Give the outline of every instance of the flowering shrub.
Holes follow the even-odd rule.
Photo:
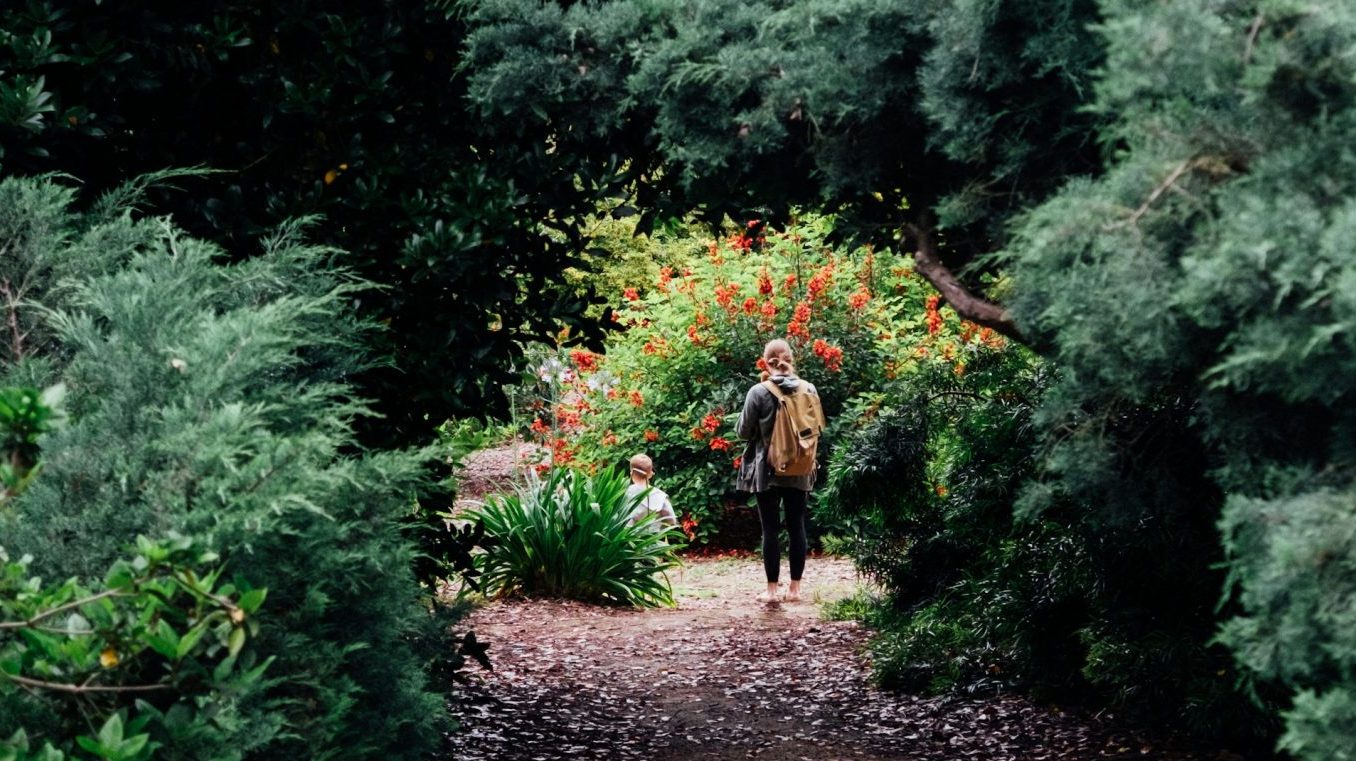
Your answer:
[[[846,254],[825,244],[831,222],[820,217],[783,231],[771,231],[755,221],[678,266],[657,266],[651,282],[626,285],[615,297],[623,330],[607,345],[605,355],[564,346],[535,366],[542,393],[532,407],[529,428],[556,464],[589,467],[620,461],[642,451],[656,460],[657,484],[669,492],[690,541],[709,540],[734,483],[744,447],[733,428],[748,388],[760,379],[762,346],[773,338],[786,338],[796,354],[798,374],[816,384],[830,421],[828,443],[844,421],[835,419],[848,400],[899,375],[941,363],[960,376],[972,355],[1004,344],[993,332],[962,322],[949,311],[903,256],[863,248]]]

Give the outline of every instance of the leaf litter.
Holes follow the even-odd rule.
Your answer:
[[[813,558],[806,570],[807,602],[766,607],[753,601],[762,584],[760,562],[755,559],[690,559],[674,580],[677,609],[642,611],[546,600],[494,601],[475,610],[467,623],[489,645],[494,671],[477,671],[449,697],[449,709],[461,728],[447,737],[447,758],[471,761],[553,761],[575,759],[753,759],[949,759],[993,761],[1088,761],[1094,759],[1154,759],[1160,761],[1225,761],[1235,756],[1192,754],[1169,741],[1119,724],[1114,714],[1085,715],[1012,695],[927,697],[883,691],[872,685],[865,648],[871,632],[857,623],[821,620],[816,602],[848,596],[859,586],[848,560]]]

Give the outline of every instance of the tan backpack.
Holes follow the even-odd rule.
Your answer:
[[[817,395],[809,392],[808,387],[804,386],[792,393],[785,392],[771,380],[762,383],[774,396],[778,406],[768,444],[767,461],[775,476],[799,476],[811,473],[815,470],[817,449],[820,435],[826,424],[821,405]]]

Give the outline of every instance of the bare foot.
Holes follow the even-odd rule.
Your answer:
[[[788,592],[783,598],[784,602],[792,603],[799,602],[801,598],[798,592]]]
[[[768,606],[774,606],[779,604],[779,601],[775,593],[765,591],[759,594],[756,599],[761,603]]]

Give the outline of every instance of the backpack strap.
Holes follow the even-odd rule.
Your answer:
[[[789,396],[774,382],[770,380],[761,381],[761,385],[770,391],[773,395],[775,399],[784,400]]]

